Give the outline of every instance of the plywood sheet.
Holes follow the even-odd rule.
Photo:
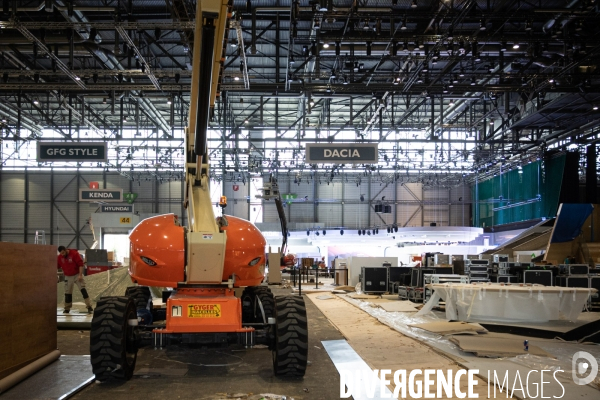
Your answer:
[[[385,303],[378,304],[381,308],[388,312],[418,312],[417,304],[409,301],[389,301]]]
[[[354,294],[349,294],[348,296],[355,299],[367,300],[368,299],[379,299],[379,296],[375,295],[361,294],[352,293]]]
[[[472,334],[487,333],[488,331],[482,326],[476,323],[441,321],[426,323],[408,325],[412,327],[443,335],[454,334]]]
[[[438,353],[416,340],[405,336],[383,324],[361,310],[342,299],[338,298],[326,301],[313,300],[318,294],[309,294],[308,297],[338,329],[344,336],[352,347],[372,369],[389,369],[393,371],[405,369],[408,371],[427,368],[447,370],[452,369],[454,374],[461,368],[445,356]],[[475,387],[475,392],[482,398],[487,398],[487,385],[480,384]],[[466,386],[461,379],[461,391],[466,391]],[[389,386],[391,391],[394,386]]]
[[[486,335],[470,336],[471,335],[457,336],[453,336],[450,340],[459,346],[462,351],[473,353],[480,357],[513,357],[526,354],[532,354],[537,356],[554,358],[551,354],[536,346],[530,345],[528,351],[524,349],[524,343],[519,339],[502,337],[491,334]]]
[[[20,367],[56,349],[57,345],[56,332],[56,261],[57,251],[55,246],[0,242],[0,282],[2,286],[0,290],[0,320],[5,322],[0,325],[0,336],[2,342],[11,344],[0,346],[0,379],[15,371]]]

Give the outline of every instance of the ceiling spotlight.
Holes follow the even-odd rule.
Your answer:
[[[401,23],[400,29],[402,30],[406,30],[407,28],[407,20],[406,15]]]
[[[322,47],[326,49],[330,47],[329,43],[325,42],[326,43],[323,43]]]
[[[599,105],[598,104],[594,104],[592,108],[595,112],[596,111],[599,109]]]
[[[314,22],[314,28],[315,30],[319,30],[320,28],[320,24],[319,20],[315,19]]]
[[[450,108],[451,107],[455,105],[455,104],[454,100],[451,99],[449,103]]]
[[[38,105],[39,103],[39,102],[38,98],[34,98],[33,103],[33,104]]]
[[[293,55],[290,55],[289,61],[290,65],[291,65],[295,64],[295,60]]]
[[[79,76],[75,76],[75,80],[78,81],[81,79]]]
[[[465,75],[465,73],[464,68],[461,68],[460,70],[459,77],[464,77]]]
[[[512,47],[514,50],[515,48],[515,50],[520,48],[520,46],[518,42],[515,42]]]
[[[443,89],[443,93],[448,93],[449,90],[447,85],[444,85]]]
[[[486,30],[486,26],[484,20],[480,20],[480,31],[484,31]]]
[[[412,0],[411,7],[412,8],[416,8],[418,7],[417,0]]]
[[[507,50],[507,43],[506,41],[502,41],[501,44],[500,51],[504,51],[503,52]]]
[[[234,79],[234,81],[239,81],[240,80],[239,76],[235,76]]]
[[[532,22],[533,21],[530,20],[526,21],[525,30],[526,31],[531,31],[532,29]]]
[[[237,48],[237,42],[233,41],[230,43],[230,46],[233,48]]]
[[[244,124],[248,124],[249,122],[250,121],[246,118],[244,121]]]
[[[102,103],[105,104],[107,104],[107,99],[105,98],[104,97]]]
[[[368,20],[366,20],[364,21],[363,30],[365,30],[366,31],[370,29],[369,23]]]
[[[167,100],[167,105],[171,105],[172,104],[172,100],[171,97],[168,97]]]
[[[471,86],[475,86],[476,84],[476,80],[473,76],[473,78],[471,78],[471,82],[470,84]]]

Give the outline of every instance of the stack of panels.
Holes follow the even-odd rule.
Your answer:
[[[465,265],[465,272],[469,277],[470,282],[490,282],[489,273],[489,260],[467,260],[467,262]]]

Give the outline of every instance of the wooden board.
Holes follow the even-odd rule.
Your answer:
[[[5,377],[38,358],[47,354],[57,348],[56,327],[56,305],[57,301],[56,280],[57,250],[56,246],[0,242],[0,282],[3,286],[0,291],[0,321],[0,337],[3,344],[0,348],[0,379]]]
[[[513,357],[525,354],[531,354],[542,357],[549,357],[554,358],[551,354],[536,346],[530,345],[527,351],[524,348],[523,342],[518,338],[508,338],[490,334],[473,336],[453,336],[450,340],[458,345],[462,351],[473,353],[479,357]]]
[[[389,369],[393,371],[399,370],[430,369],[453,370],[453,375],[461,368],[446,356],[439,353],[417,340],[407,337],[385,325],[363,311],[340,298],[324,301],[314,300],[317,294],[309,294],[308,297],[343,335],[352,347],[372,369]],[[480,384],[474,387],[474,392],[478,394],[480,399],[485,399],[487,395],[487,385]],[[465,381],[461,380],[461,391],[466,391]],[[393,379],[388,389],[393,390]],[[502,400],[506,398],[503,392]]]
[[[488,331],[482,326],[476,323],[460,322],[438,321],[434,322],[417,324],[410,324],[409,326],[422,329],[430,332],[444,335],[451,334],[472,334],[487,333]]]

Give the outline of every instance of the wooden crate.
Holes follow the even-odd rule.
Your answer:
[[[0,315],[0,336],[2,344],[0,348],[0,380],[31,362],[49,353],[57,348],[56,306],[57,302],[56,272],[57,268],[57,246],[0,242],[0,285]]]

